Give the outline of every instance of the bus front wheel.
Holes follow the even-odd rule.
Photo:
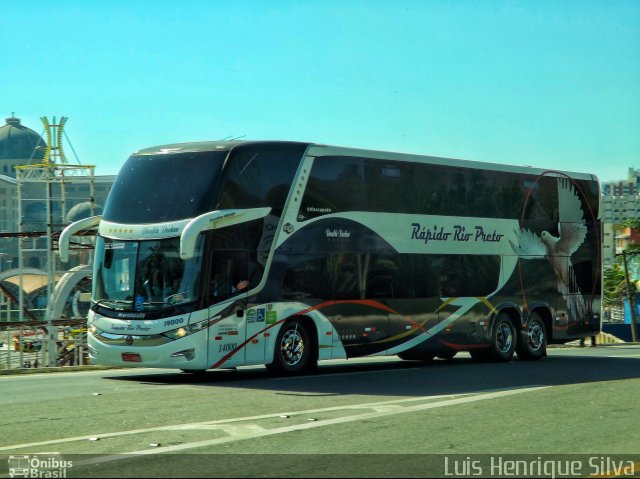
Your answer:
[[[317,357],[309,327],[299,320],[292,320],[284,324],[280,330],[276,339],[273,362],[266,365],[269,372],[273,374],[299,374],[314,369],[317,365]]]

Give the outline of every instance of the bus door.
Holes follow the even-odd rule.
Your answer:
[[[266,327],[267,305],[263,304],[255,305],[247,304],[247,293],[260,282],[260,268],[256,266],[255,255],[245,250],[239,253],[240,260],[232,275],[232,288],[237,297],[236,315],[240,330],[241,342],[245,343],[244,348],[237,353],[243,358],[243,364],[249,365],[254,364],[264,364],[266,348],[266,339],[264,333]]]
[[[253,286],[252,279],[249,274],[249,256],[247,250],[216,250],[213,254],[210,283],[209,289],[213,304],[231,300],[230,308],[225,308],[224,317],[218,324],[215,335],[209,343],[209,362],[215,363],[226,356],[230,357],[225,361],[225,365],[232,366],[242,365],[249,361],[253,363],[262,363],[264,359],[264,346],[262,342],[255,344],[250,341],[245,347],[241,347],[249,338],[257,333],[259,328],[264,328],[264,322],[258,323],[258,316],[255,309],[247,309],[246,297],[248,292]]]

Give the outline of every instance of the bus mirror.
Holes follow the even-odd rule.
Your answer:
[[[205,213],[189,221],[182,232],[180,240],[180,259],[187,260],[193,258],[195,251],[195,247],[198,236],[203,231],[220,228],[258,219],[266,216],[272,211],[270,207],[241,210],[221,210]]]
[[[243,309],[239,309],[236,311],[236,315],[239,319],[240,318],[244,317],[244,311]]]
[[[94,227],[98,225],[101,219],[101,215],[81,219],[67,226],[61,233],[59,239],[59,252],[61,261],[67,263],[69,258],[70,240],[71,236],[82,230]]]

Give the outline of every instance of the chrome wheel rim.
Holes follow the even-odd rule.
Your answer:
[[[503,321],[498,324],[497,330],[496,341],[496,347],[500,353],[508,353],[513,345],[513,333],[512,329],[510,325],[507,321]]]
[[[544,331],[541,325],[536,320],[530,324],[527,331],[529,344],[532,350],[537,351],[543,346],[545,338]]]
[[[304,339],[297,329],[290,329],[284,333],[281,341],[280,348],[281,356],[284,363],[288,366],[292,367],[298,365],[301,361],[303,357],[305,349]]]

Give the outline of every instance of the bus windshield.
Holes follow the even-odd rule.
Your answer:
[[[123,166],[109,195],[104,208],[103,219],[111,222],[125,224],[159,223],[191,218],[215,209],[217,184],[220,180],[221,171],[227,152],[213,151],[150,155],[132,155]]]
[[[97,303],[119,310],[136,311],[149,311],[197,301],[200,296],[199,276],[202,268],[203,236],[200,236],[196,245],[196,253],[193,258],[185,261],[179,258],[179,238],[174,238],[140,241],[128,241],[99,237],[96,248],[95,275],[93,298]]]

